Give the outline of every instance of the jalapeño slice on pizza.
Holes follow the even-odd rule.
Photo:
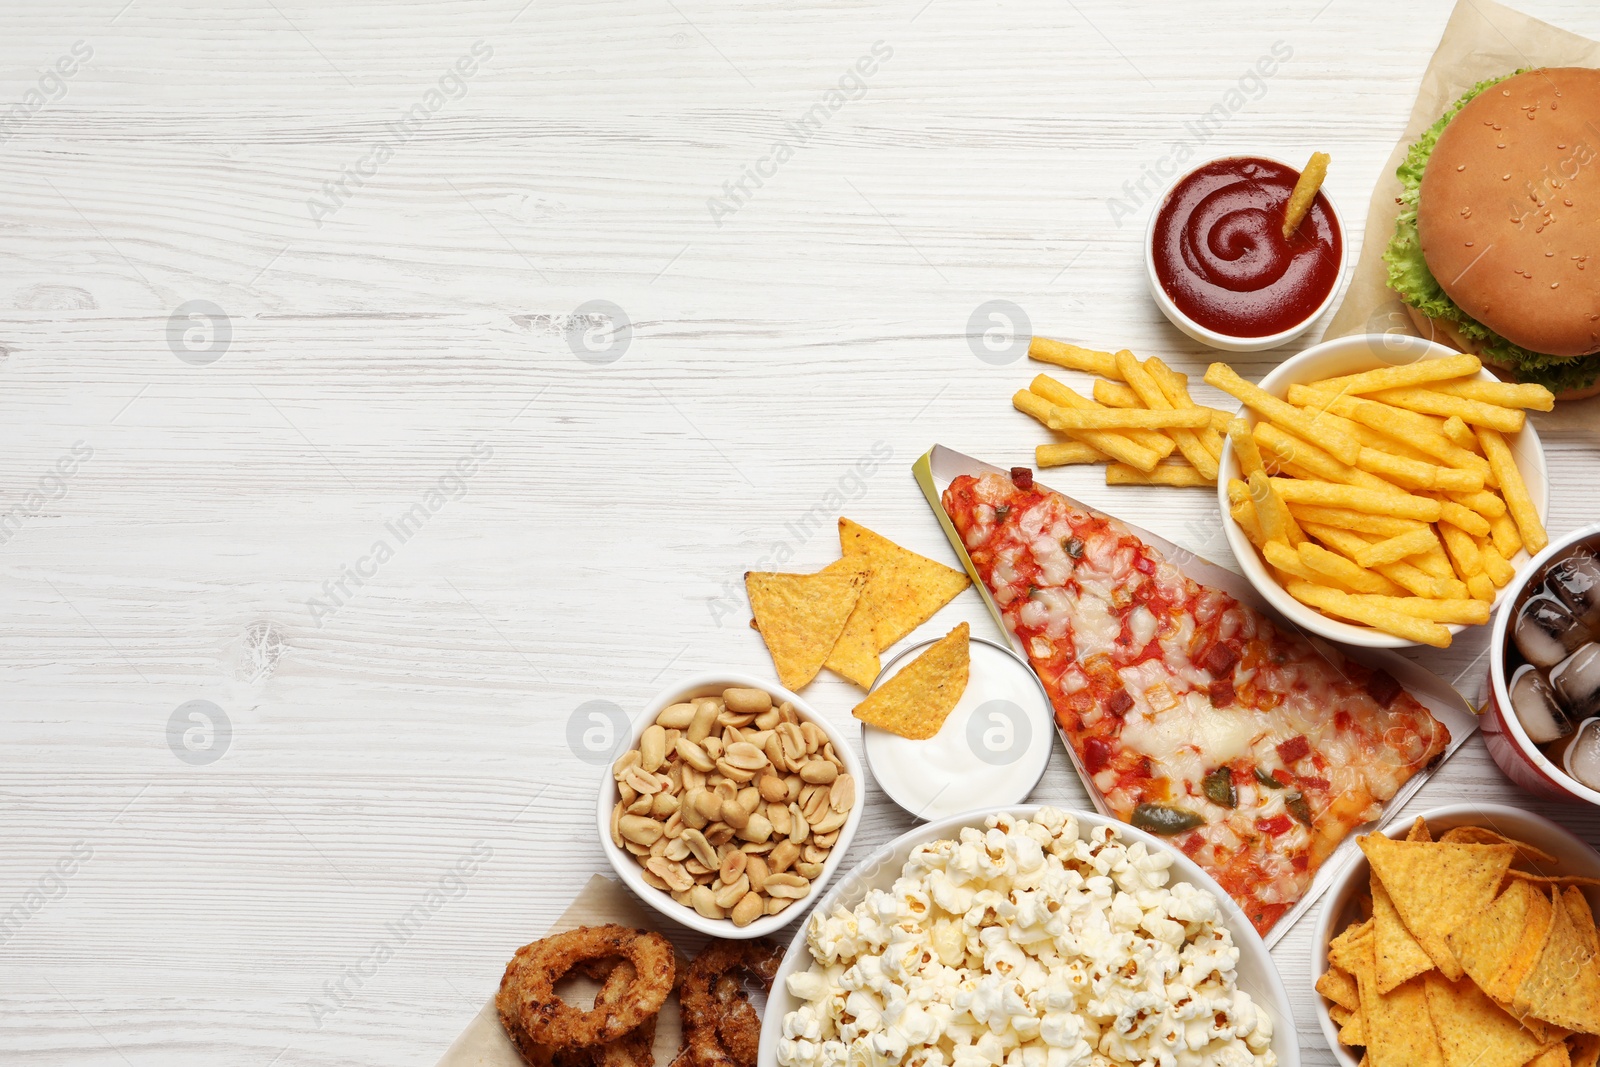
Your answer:
[[[1111,811],[1120,819],[1167,837],[1213,876],[1264,934],[1305,892],[1320,864],[1352,830],[1375,818],[1406,781],[1446,751],[1450,732],[1390,676],[1320,650],[1220,590],[1199,585],[1119,522],[1033,485],[1024,490],[1002,475],[959,476],[943,494],[943,505],[1005,621],[1049,692],[1058,725]]]

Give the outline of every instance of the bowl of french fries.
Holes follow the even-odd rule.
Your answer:
[[[1223,526],[1242,569],[1263,597],[1292,622],[1328,639],[1363,647],[1447,646],[1467,625],[1485,625],[1507,586],[1548,540],[1543,524],[1549,498],[1544,452],[1526,411],[1552,409],[1554,396],[1540,386],[1501,383],[1473,357],[1419,338],[1384,334],[1351,336],[1321,343],[1286,361],[1254,386],[1223,363],[1211,364],[1204,381],[1242,402],[1240,416],[1230,422],[1217,479]]]

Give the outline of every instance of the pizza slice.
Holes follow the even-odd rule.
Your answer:
[[[1376,818],[1405,782],[1448,750],[1450,732],[1391,676],[1318,648],[1222,591],[1197,584],[1120,522],[1030,483],[1023,489],[1001,474],[958,477],[943,494],[943,503],[978,573],[1050,695],[1059,728],[1112,813],[1126,822],[1169,838],[1217,880],[1263,934],[1305,893],[1321,863],[1356,828]]]

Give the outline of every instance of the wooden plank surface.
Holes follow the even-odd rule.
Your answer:
[[[832,521],[841,512],[933,556],[949,554],[908,468],[935,441],[1001,463],[1027,462],[1042,435],[1006,401],[1036,368],[980,359],[968,321],[986,300],[1015,301],[1037,333],[1147,351],[1196,373],[1210,356],[1167,326],[1146,296],[1139,251],[1152,173],[1180,152],[1333,153],[1330,185],[1353,236],[1449,7],[1346,0],[1220,5],[908,1],[904,4],[413,0],[381,4],[99,0],[6,12],[0,140],[0,512],[18,515],[1,544],[0,913],[26,902],[29,915],[0,944],[0,1051],[29,1065],[432,1064],[492,990],[510,950],[540,933],[603,861],[591,810],[600,770],[567,740],[579,706],[600,699],[630,713],[675,678],[716,668],[771,672],[739,593],[742,572],[781,555],[808,569],[833,557]],[[1066,471],[1048,481],[1228,565],[1209,493],[1103,487],[1095,471]],[[1593,405],[1536,418],[1549,453],[1557,533],[1595,518]],[[1600,815],[1532,803],[1507,784],[1474,740],[1424,790],[1413,808],[1463,800],[1527,802],[1600,844]],[[1313,1021],[1307,922],[1277,948],[1310,1064],[1332,1063]],[[212,763],[184,762],[180,738],[193,700],[223,710]],[[1477,695],[1482,635],[1418,658]],[[863,854],[911,823],[876,790],[854,850]],[[1528,10],[1580,32],[1600,35],[1600,12],[1578,0],[1536,0]],[[372,954],[394,922],[442,886],[444,901],[378,965]],[[828,677],[806,693],[831,720],[845,724],[855,691]],[[1035,798],[1086,803],[1059,752]],[[994,636],[976,597],[939,616]],[[1241,103],[1202,141],[1194,123],[1235,89]],[[1246,75],[1273,48],[1292,53],[1265,79]],[[892,457],[865,479],[850,470],[876,448]],[[468,878],[448,875],[475,847],[490,854]],[[1284,353],[1235,361],[1253,379]],[[606,333],[610,305],[629,327]]]

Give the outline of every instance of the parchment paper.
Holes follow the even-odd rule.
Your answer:
[[[1425,71],[1409,121],[1376,182],[1369,208],[1360,256],[1345,295],[1325,334],[1327,338],[1363,333],[1418,334],[1401,300],[1387,286],[1387,265],[1380,259],[1393,236],[1402,186],[1395,173],[1410,146],[1466,91],[1479,81],[1527,67],[1556,66],[1600,67],[1600,43],[1558,28],[1488,0],[1459,0]],[[1592,400],[1558,404],[1555,413],[1537,415],[1539,427],[1565,428],[1591,424],[1600,404]]]
[[[542,937],[581,926],[615,923],[635,928],[660,931],[650,912],[619,882],[597,874],[593,876],[573,903]],[[453,1043],[436,1067],[524,1067],[524,1063],[503,1030],[492,998]],[[658,1019],[654,1050],[656,1064],[669,1064],[679,1049],[680,1027],[676,997],[669,997]],[[573,986],[590,1002],[599,985],[578,977]],[[519,945],[508,945],[504,954],[508,962]],[[687,962],[679,955],[679,971]]]

